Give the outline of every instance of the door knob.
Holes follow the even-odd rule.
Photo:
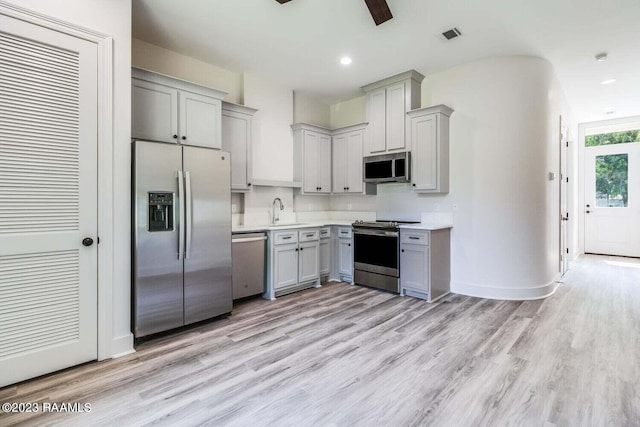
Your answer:
[[[91,246],[93,243],[94,242],[92,238],[87,237],[82,240],[82,244],[87,247]]]
[[[185,140],[188,138],[186,136],[181,136],[183,137],[180,139]]]
[[[591,211],[587,210],[586,212],[587,214],[591,213]]]

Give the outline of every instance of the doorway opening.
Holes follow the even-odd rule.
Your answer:
[[[581,132],[583,136],[583,240],[585,253],[632,257],[640,257],[640,120],[635,118],[618,121],[609,125],[588,127],[581,124]]]

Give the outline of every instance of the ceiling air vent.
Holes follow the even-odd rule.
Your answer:
[[[446,40],[450,40],[455,38],[461,36],[462,34],[460,30],[456,28],[452,28],[452,29],[446,31],[442,33],[442,35]]]

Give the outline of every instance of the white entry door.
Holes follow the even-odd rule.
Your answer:
[[[97,358],[97,244],[85,239],[97,240],[97,46],[92,43],[0,14],[0,169],[0,387]]]
[[[640,143],[630,143],[585,147],[585,252],[590,253],[636,257],[640,257]]]

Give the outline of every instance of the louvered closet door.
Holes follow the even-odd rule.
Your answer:
[[[86,237],[97,238],[97,48],[95,44],[0,15],[0,387],[97,358],[97,245],[84,247],[81,240]]]

